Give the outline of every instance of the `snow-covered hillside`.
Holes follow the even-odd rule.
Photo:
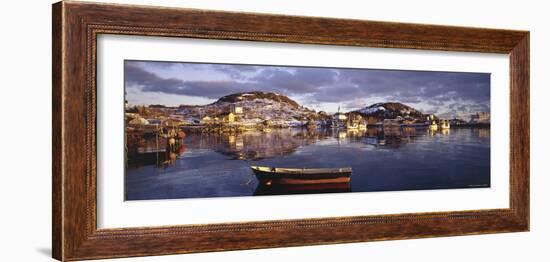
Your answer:
[[[181,113],[190,116],[200,118],[207,116],[213,117],[222,116],[232,111],[232,108],[240,107],[243,113],[236,113],[239,120],[245,122],[257,122],[269,120],[276,124],[280,124],[295,125],[301,122],[319,118],[319,116],[315,111],[301,106],[293,100],[283,95],[269,92],[247,92],[233,94],[222,97],[212,104],[201,106],[186,106]]]
[[[399,116],[405,118],[411,118],[415,119],[422,120],[426,119],[426,115],[419,111],[411,107],[401,103],[391,102],[386,103],[376,103],[358,110],[353,111],[364,115],[362,116],[367,116],[376,117],[380,119],[391,119],[395,118]]]

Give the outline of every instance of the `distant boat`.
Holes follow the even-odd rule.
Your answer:
[[[263,184],[268,186],[274,184],[280,185],[303,184],[349,183],[352,172],[352,167],[334,168],[279,168],[260,166],[251,166],[251,168],[262,185]]]

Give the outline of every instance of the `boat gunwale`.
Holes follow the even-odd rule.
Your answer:
[[[337,174],[352,173],[352,167],[334,168],[279,168],[263,166],[250,166],[253,171],[257,171],[267,173],[291,174],[320,174],[318,173],[327,174]]]

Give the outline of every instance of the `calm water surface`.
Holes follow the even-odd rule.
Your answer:
[[[343,130],[323,129],[312,130],[302,129],[274,129],[270,132],[253,131],[235,135],[187,134],[176,160],[158,168],[156,164],[127,167],[125,183],[126,200],[192,198],[242,196],[303,193],[356,192],[490,187],[490,128],[460,128],[433,132],[422,128],[405,128],[389,135],[376,128],[369,128],[369,130],[351,132]],[[260,187],[250,167],[252,165],[280,167],[317,168],[326,167],[353,167],[350,185],[325,188],[296,188],[290,189]]]

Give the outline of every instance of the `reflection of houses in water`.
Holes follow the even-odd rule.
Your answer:
[[[451,131],[452,130],[448,128],[440,129],[431,129],[429,127],[426,131],[426,134],[430,136],[435,136],[439,135],[446,136],[450,135]]]
[[[154,138],[143,138],[143,132],[139,132],[136,137],[134,134],[127,131],[126,146],[127,149],[126,154],[127,165],[130,166],[155,165],[159,167],[164,167],[173,165],[179,156],[183,155],[186,150],[186,146],[184,145],[181,137],[161,137],[160,135]],[[137,143],[134,139],[138,139]]]
[[[362,143],[378,146],[385,146],[397,148],[405,144],[412,143],[417,135],[417,128],[413,127],[397,127],[392,124],[392,125],[379,129],[369,129],[366,136],[362,139]]]
[[[314,143],[323,134],[318,132],[308,132],[304,130],[282,129],[277,129],[277,132],[270,132],[254,131],[232,134],[213,134],[207,133],[189,137],[187,141],[192,148],[201,149],[209,149],[227,155],[229,155],[236,159],[251,160],[257,160],[284,155],[292,153],[300,146]]]
[[[400,131],[400,130],[402,119],[398,118],[396,119],[384,119],[383,123],[383,127],[384,133],[389,133],[387,134],[394,133],[399,133]]]
[[[341,143],[347,141],[352,141],[350,142],[356,141],[360,141],[366,136],[367,130],[363,129],[339,129],[334,132],[334,137],[337,138],[338,142]]]
[[[205,133],[189,135],[186,139],[186,143],[193,149],[209,149],[232,157],[236,159],[249,160],[258,160],[291,154],[296,151],[298,147],[314,144],[319,141],[334,137],[334,133],[332,129],[317,129],[313,130],[292,128],[284,129],[275,128],[268,132],[264,132],[257,130],[238,133]],[[350,136],[360,138],[365,131],[361,132],[349,133]]]
[[[347,138],[347,131],[343,130],[340,130],[337,132],[337,136],[339,140],[342,140]]]
[[[488,128],[484,128],[482,129],[478,129],[476,130],[478,134],[478,137],[483,138],[490,138],[490,129]]]
[[[228,138],[228,143],[231,148],[235,150],[242,150],[244,146],[243,136],[231,135],[229,135]]]

